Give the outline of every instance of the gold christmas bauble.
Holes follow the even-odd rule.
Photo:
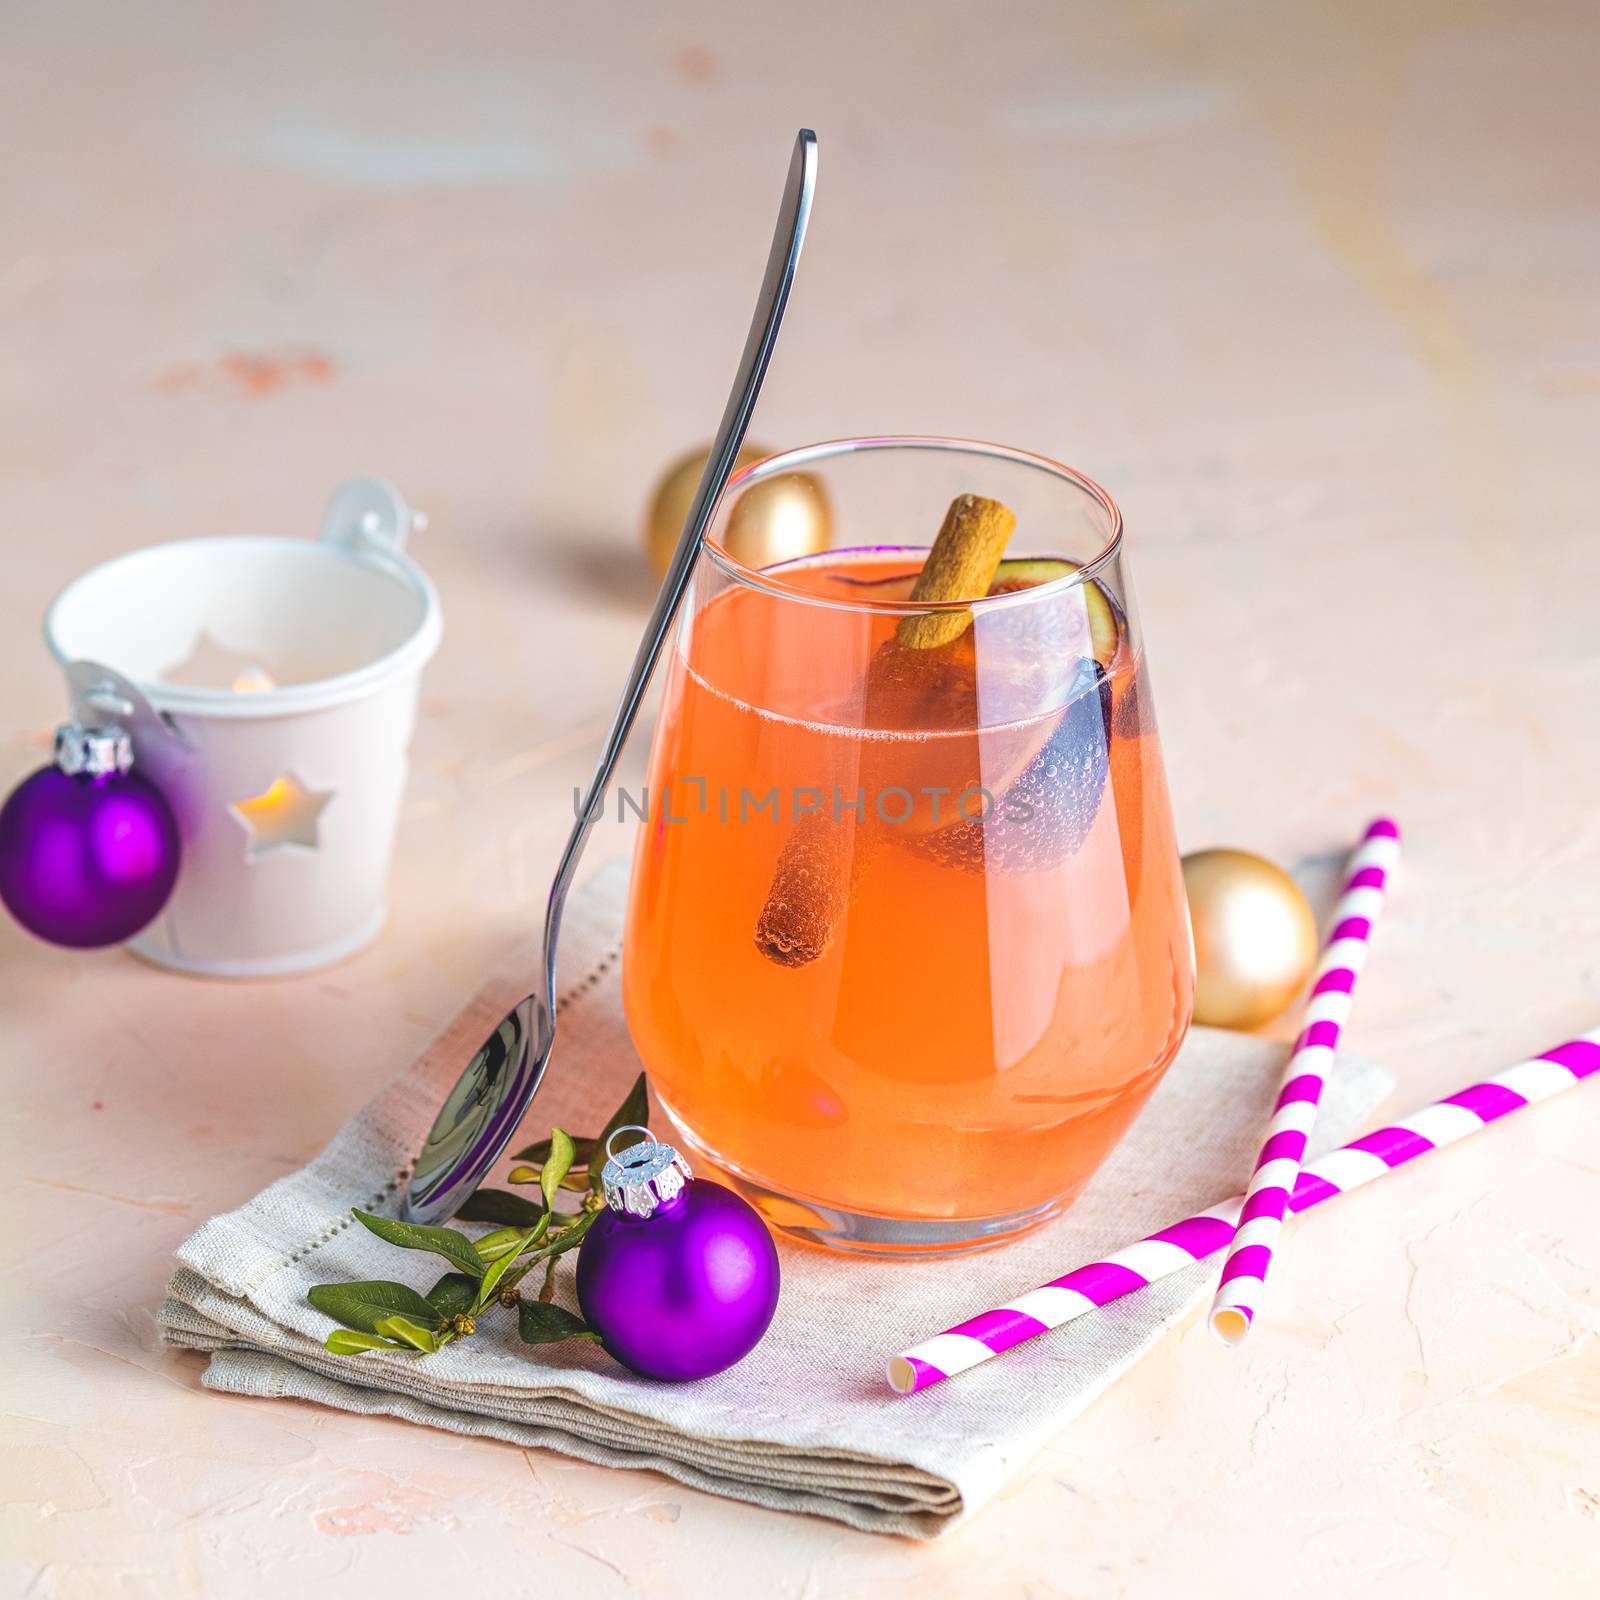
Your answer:
[[[659,575],[664,573],[680,535],[709,455],[709,445],[688,452],[675,460],[661,477],[651,501],[646,522],[646,547],[651,562]],[[741,448],[736,459],[735,470],[741,470],[772,453],[764,447],[747,441]]]
[[[1199,1023],[1240,1029],[1256,1027],[1280,1015],[1297,995],[1313,967],[1318,953],[1316,920],[1303,893],[1285,872],[1260,856],[1237,850],[1211,849],[1184,856],[1182,866],[1194,938],[1197,974],[1194,1019]]]
[[[762,481],[743,491],[733,504],[721,539],[725,546],[741,563],[756,570],[826,550],[831,542],[831,519],[827,499],[820,483],[810,474],[790,472]]]
[[[786,473],[745,489],[732,505],[720,541],[743,564],[757,569],[827,549],[831,538],[831,519],[827,499],[820,483],[808,473]],[[707,458],[704,447],[677,460],[663,478],[652,501],[646,528],[647,549],[658,574],[664,572],[680,534]],[[736,468],[741,469],[771,454],[767,447],[746,443],[737,457]]]

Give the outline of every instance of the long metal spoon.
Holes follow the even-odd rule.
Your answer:
[[[606,790],[671,629],[714,508],[732,472],[778,334],[802,246],[815,188],[817,144],[813,131],[801,130],[795,143],[778,220],[751,327],[729,398],[687,520],[664,578],[576,822],[563,853],[550,892],[543,934],[543,957],[534,990],[505,1016],[468,1064],[436,1118],[416,1163],[402,1206],[407,1219],[425,1224],[453,1215],[477,1185],[517,1128],[547,1068],[555,1036],[554,994],[556,948],[565,901],[586,842],[602,808]]]

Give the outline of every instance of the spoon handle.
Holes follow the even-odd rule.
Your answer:
[[[796,140],[777,226],[753,320],[730,397],[688,517],[662,583],[577,820],[564,849],[550,893],[543,933],[542,965],[532,991],[503,1018],[465,1068],[431,1127],[400,1204],[407,1221],[431,1224],[456,1213],[514,1133],[542,1079],[554,1041],[556,945],[566,898],[585,844],[603,805],[605,791],[669,634],[717,502],[733,469],[776,339],[800,253],[815,185],[816,138],[803,129]]]
[[[566,898],[585,845],[604,804],[605,793],[674,622],[717,501],[731,475],[776,342],[803,243],[815,188],[817,145],[815,133],[804,128],[797,135],[775,231],[750,329],[726,406],[688,516],[664,576],[579,813],[565,847],[550,891],[543,936],[545,996],[554,996],[556,946]]]

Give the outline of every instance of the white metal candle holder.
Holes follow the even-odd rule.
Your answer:
[[[157,545],[104,563],[67,586],[45,614],[45,642],[65,672],[72,699],[120,722],[132,737],[136,764],[163,790],[178,820],[183,850],[179,878],[164,913],[130,944],[135,953],[162,966],[224,978],[284,975],[324,965],[358,950],[377,934],[385,916],[385,888],[415,720],[421,672],[441,638],[440,606],[432,583],[404,550],[409,533],[425,523],[387,482],[361,477],[334,493],[317,539],[223,536]]]

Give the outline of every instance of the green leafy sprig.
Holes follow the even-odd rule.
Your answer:
[[[519,1336],[530,1345],[600,1337],[577,1315],[554,1303],[560,1258],[578,1248],[604,1205],[601,1177],[607,1140],[626,1124],[647,1125],[649,1107],[642,1073],[598,1137],[575,1137],[555,1127],[549,1137],[515,1153],[507,1182],[537,1190],[528,1196],[497,1188],[479,1188],[457,1211],[454,1221],[500,1225],[476,1240],[455,1228],[417,1225],[353,1209],[355,1219],[375,1235],[398,1248],[428,1252],[443,1258],[451,1266],[424,1295],[404,1283],[383,1280],[315,1285],[308,1292],[309,1303],[341,1325],[327,1336],[324,1346],[335,1355],[355,1355],[386,1350],[421,1357],[476,1332],[479,1318],[498,1307],[516,1310]],[[541,1263],[545,1270],[536,1298],[526,1297],[520,1283]],[[557,1211],[558,1196],[580,1194],[575,1211]],[[643,1136],[636,1134],[616,1141],[623,1149]]]

